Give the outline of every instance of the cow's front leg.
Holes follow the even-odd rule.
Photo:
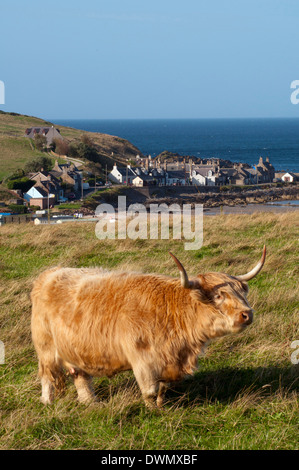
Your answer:
[[[141,367],[139,364],[138,367],[133,369],[135,377],[140,388],[145,404],[148,408],[153,409],[157,407],[157,403],[156,402],[157,396],[159,389],[159,383],[156,379],[154,373],[146,367]]]

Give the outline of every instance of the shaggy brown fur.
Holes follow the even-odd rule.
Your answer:
[[[121,272],[112,272],[96,269],[55,268],[46,271],[36,280],[31,294],[32,304],[32,336],[39,360],[39,372],[42,383],[42,402],[51,403],[54,397],[54,387],[62,383],[64,368],[73,375],[80,402],[93,399],[90,377],[95,376],[111,376],[118,372],[132,369],[147,405],[155,402],[161,407],[167,383],[179,380],[195,371],[198,356],[210,340],[230,333],[239,332],[252,322],[252,311],[246,299],[247,284],[229,275],[218,273],[202,274],[190,280],[190,288],[183,288],[179,280],[167,276]]]

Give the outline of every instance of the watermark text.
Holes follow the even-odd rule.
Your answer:
[[[5,363],[5,347],[3,341],[0,340],[0,365]]]
[[[296,350],[291,354],[291,360],[292,364],[299,364],[299,340],[295,340],[290,344],[291,348]]]
[[[127,209],[125,196],[119,196],[117,211],[111,204],[101,204],[96,208],[95,215],[100,219],[96,225],[95,232],[98,239],[130,239],[134,240],[138,239],[165,240],[185,240],[184,246],[185,250],[197,250],[201,248],[203,243],[203,204],[196,204],[192,208],[190,204],[184,204],[182,207],[177,204],[150,204],[148,208],[141,204],[131,204]]]
[[[293,88],[294,90],[291,94],[290,99],[292,104],[296,104],[295,105],[299,103],[299,80],[296,80],[292,81],[290,86],[292,90]]]

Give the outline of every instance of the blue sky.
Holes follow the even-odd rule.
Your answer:
[[[291,103],[291,82],[299,79],[298,55],[299,33],[299,0],[118,0],[53,0],[46,2],[31,0],[0,0],[0,79],[5,85],[5,103],[0,109],[52,119],[59,118],[202,118],[245,117],[299,117],[299,106]]]

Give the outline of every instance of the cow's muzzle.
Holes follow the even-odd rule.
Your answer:
[[[250,310],[246,311],[242,311],[239,315],[238,322],[240,325],[245,327],[246,326],[250,325],[253,321],[253,312]]]

